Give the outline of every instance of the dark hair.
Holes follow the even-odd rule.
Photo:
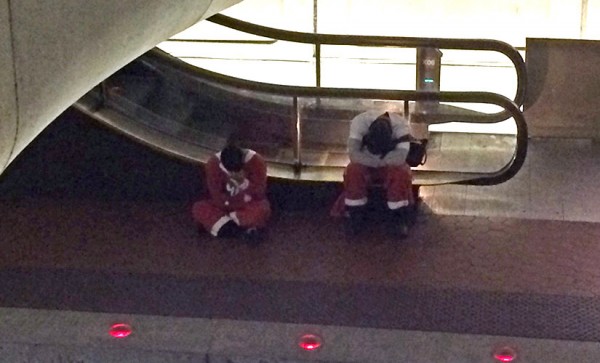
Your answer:
[[[238,172],[243,169],[244,163],[244,155],[243,150],[239,147],[231,144],[222,149],[220,158],[221,162],[226,169],[231,172]]]
[[[389,152],[392,144],[393,132],[388,113],[380,116],[370,124],[367,134],[363,137],[362,146],[367,148],[367,150],[373,154],[383,156]]]

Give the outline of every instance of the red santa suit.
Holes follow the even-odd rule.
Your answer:
[[[387,206],[391,211],[414,204],[412,189],[412,177],[411,170],[405,160],[409,149],[409,143],[398,143],[395,149],[391,151],[382,158],[361,147],[363,136],[367,134],[370,124],[382,114],[378,111],[367,111],[356,116],[351,122],[348,143],[350,162],[347,166],[344,175],[344,191],[331,210],[332,216],[339,216],[343,214],[346,207],[356,207],[365,206],[368,201],[368,188],[374,183],[381,184],[386,192]],[[393,138],[399,138],[410,133],[408,122],[397,113],[388,113],[391,122]]]
[[[245,175],[245,180],[235,187],[228,185],[229,173],[220,161],[220,152],[211,157],[205,167],[207,187],[209,194],[209,199],[196,202],[193,206],[192,211],[195,220],[215,237],[223,225],[232,220],[241,227],[245,229],[254,228],[261,228],[265,226],[271,214],[270,204],[266,197],[266,189],[267,181],[266,164],[263,158],[253,150],[245,149],[244,164],[242,169]]]

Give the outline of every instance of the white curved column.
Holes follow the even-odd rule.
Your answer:
[[[49,123],[90,89],[129,62],[171,36],[242,0],[146,0],[70,0],[50,1],[28,0],[0,0],[0,173]]]

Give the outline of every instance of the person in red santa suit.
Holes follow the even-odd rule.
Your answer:
[[[262,156],[250,149],[246,149],[230,144],[209,159],[205,168],[205,174],[209,198],[194,203],[192,210],[194,220],[213,236],[225,238],[233,238],[243,236],[255,241],[260,238],[271,214],[270,204],[266,196],[267,177],[266,164]]]
[[[367,229],[365,225],[368,199],[368,188],[375,183],[381,184],[385,192],[386,204],[388,212],[387,222],[390,232],[399,237],[406,237],[408,232],[408,225],[414,202],[414,196],[412,192],[412,175],[410,166],[406,162],[406,158],[409,148],[409,142],[398,141],[410,133],[410,128],[407,120],[397,113],[389,112],[368,111],[358,115],[351,121],[348,142],[348,149],[350,162],[347,166],[344,173],[344,191],[333,207],[331,214],[335,216],[343,216],[347,218],[346,229],[349,234],[356,235]]]

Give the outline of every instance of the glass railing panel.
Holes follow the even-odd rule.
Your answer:
[[[367,110],[381,110],[382,114],[385,110],[403,113],[403,101],[384,101],[354,98],[300,98],[300,118],[301,122],[300,147],[300,160],[302,165],[310,166],[345,167],[349,162],[346,146],[349,132],[350,120],[355,116]]]
[[[417,169],[427,171],[473,173],[492,173],[501,169],[510,162],[514,154],[516,145],[516,135],[506,135],[462,132],[431,132],[428,147],[428,155],[426,163]]]
[[[385,48],[367,47],[323,45],[321,49],[321,86],[326,87],[379,89],[414,89],[416,74],[415,60],[416,50],[412,48]]]
[[[514,64],[503,54],[492,51],[460,50],[442,49],[443,55],[441,59],[442,69],[441,67],[440,91],[471,91],[475,90],[479,91],[496,93],[512,99],[516,95],[518,84],[518,79],[516,70]]]
[[[295,32],[266,27],[217,14],[210,18],[209,21],[243,32],[270,38],[314,45],[315,49],[316,79],[319,80],[317,86],[322,86],[320,81],[323,76],[321,67],[322,57],[322,49],[331,46],[339,52],[341,48],[345,52],[356,52],[356,48],[364,48],[366,53],[368,49],[375,48],[378,53],[388,52],[392,49],[405,49],[409,48],[418,49],[425,47],[432,49],[446,49],[462,52],[466,51],[489,52],[501,54],[509,60],[514,68],[517,80],[517,85],[514,96],[510,98],[519,106],[523,104],[525,94],[526,72],[525,65],[521,53],[507,43],[491,39],[466,39],[393,37],[320,34]],[[330,54],[331,58],[338,58],[334,52]],[[495,82],[487,82],[491,84]]]
[[[437,109],[436,113],[428,115],[427,120],[429,124],[429,131],[434,132],[458,132],[477,133],[500,134],[516,134],[517,130],[515,122],[512,118],[506,119],[501,112],[503,109],[497,105],[492,104],[472,103],[443,103],[441,107]]]
[[[106,80],[103,84],[105,104],[132,119],[141,120],[147,126],[189,144],[197,145],[216,152],[221,148],[228,139],[241,140],[245,146],[255,148],[271,160],[281,160],[280,151],[291,147],[295,139],[295,120],[293,114],[293,99],[288,96],[279,96],[275,94],[255,91],[249,91],[204,80],[168,68],[162,69],[155,69],[138,62],[135,66],[123,70]],[[294,158],[284,159],[283,162],[293,164]]]
[[[104,108],[119,113],[124,127],[137,122],[136,130],[156,130],[147,142],[157,142],[170,152],[183,156],[191,150],[190,158],[205,160],[206,156],[221,149],[228,140],[236,140],[243,146],[252,148],[262,153],[270,164],[271,175],[302,180],[320,180],[339,181],[347,161],[346,144],[351,118],[366,110],[392,111],[408,115],[413,126],[429,125],[430,153],[427,164],[416,168],[423,183],[457,182],[482,183],[497,183],[511,177],[523,164],[527,146],[527,130],[521,113],[510,99],[493,93],[479,92],[446,92],[431,94],[402,90],[293,87],[247,81],[206,71],[199,72],[194,68],[160,52],[154,52],[137,60],[105,81],[101,87]],[[486,131],[484,127],[495,127],[507,117],[501,118],[503,110],[514,117],[513,129],[501,134]],[[454,123],[464,123],[467,127],[459,133],[446,129]],[[421,107],[425,101],[429,107]],[[156,132],[164,134],[162,139]]]
[[[457,121],[441,122],[437,125],[440,131],[429,132],[429,155],[426,163],[416,169],[430,171],[448,171],[460,173],[491,173],[501,169],[511,162],[516,148],[516,134],[508,132],[504,134],[488,132],[478,123],[466,122],[462,132],[442,131],[450,124],[461,120],[461,111],[470,117],[481,116],[480,113],[474,113],[467,109],[462,109],[458,103],[441,103],[438,110],[450,110],[448,119]],[[304,98],[299,101],[301,122],[300,149],[299,157],[302,165],[309,167],[344,167],[349,161],[346,150],[346,145],[351,119],[356,115],[367,110],[391,111],[403,114],[405,105],[403,101],[382,101],[363,99],[338,99],[324,98],[314,99]],[[495,122],[486,125],[491,128],[497,127]],[[408,103],[409,110],[414,109],[414,103]],[[505,122],[512,122],[514,127],[514,120],[510,119]],[[498,111],[491,109],[492,113]]]
[[[328,87],[363,88],[394,89],[415,89],[417,84],[416,73],[416,48],[385,48],[323,45],[321,49],[321,86]],[[509,98],[514,97],[517,89],[517,77],[514,65],[504,54],[492,51],[449,50],[441,49],[442,53],[441,62],[440,81],[439,85],[441,91],[470,91],[474,90],[497,93]]]
[[[314,45],[308,44],[270,40],[263,44],[245,43],[237,43],[181,42],[171,40],[160,45],[163,50],[194,66],[239,78],[268,83],[287,85],[310,86],[316,86],[314,56]]]

